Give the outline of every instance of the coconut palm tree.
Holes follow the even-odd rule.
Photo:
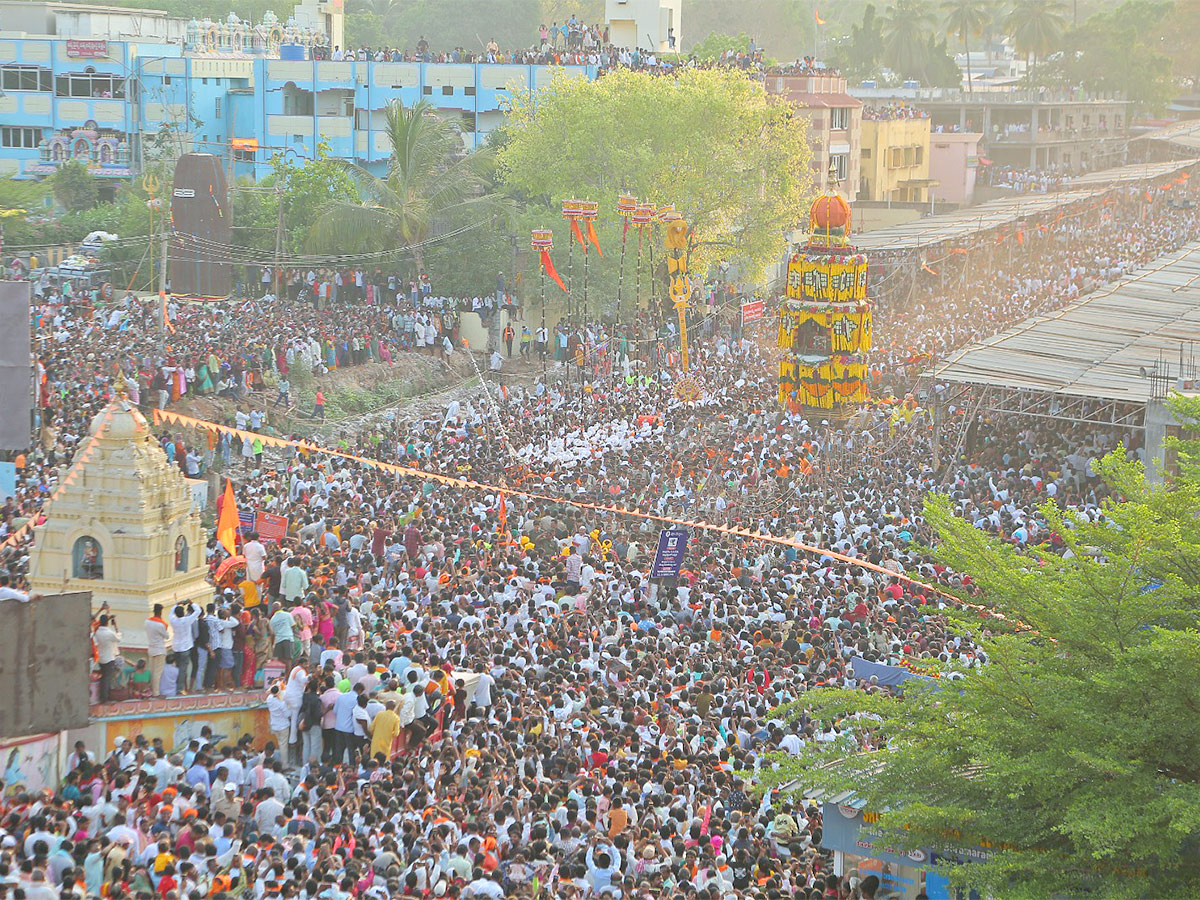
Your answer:
[[[942,0],[941,6],[944,17],[944,25],[947,33],[958,37],[961,43],[967,59],[967,70],[968,92],[973,94],[973,81],[969,45],[968,41],[971,36],[981,36],[990,18],[990,0]]]
[[[898,0],[883,13],[883,55],[885,63],[893,70],[906,77],[919,76],[923,82],[927,82],[929,34],[934,28],[936,20],[927,0]]]
[[[357,164],[342,162],[358,188],[361,202],[336,198],[324,204],[310,230],[308,241],[311,247],[335,246],[357,250],[410,250],[419,270],[424,271],[423,243],[435,234],[437,226],[451,216],[478,214],[477,221],[489,220],[504,209],[503,200],[489,190],[482,172],[486,153],[479,151],[463,156],[459,132],[451,123],[438,117],[429,101],[422,100],[409,107],[394,102],[386,109],[386,132],[392,149],[387,174],[380,178]]]
[[[1027,61],[1031,61],[1030,78],[1037,60],[1062,44],[1068,24],[1065,1],[1061,0],[1016,0],[1005,19],[1005,25],[1017,51],[1026,55]]]

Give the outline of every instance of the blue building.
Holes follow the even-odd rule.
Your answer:
[[[253,88],[246,90],[231,90],[228,105],[236,124],[233,131],[242,148],[236,174],[263,174],[271,153],[293,150],[300,158],[311,158],[321,140],[329,144],[333,156],[355,161],[381,173],[390,152],[385,131],[385,110],[394,101],[410,105],[424,99],[432,103],[439,114],[458,123],[466,151],[478,147],[503,120],[503,104],[512,93],[543,88],[559,73],[570,77],[595,78],[595,67],[526,65],[290,60],[254,60]]]
[[[327,141],[333,155],[383,171],[389,152],[384,129],[384,114],[389,103],[429,100],[440,113],[461,125],[465,151],[478,146],[503,119],[502,104],[515,91],[543,88],[555,76],[595,78],[593,67],[338,61],[263,58],[224,52],[189,52],[179,43],[55,37],[0,37],[0,175],[43,178],[68,159],[83,160],[97,177],[126,179],[141,171],[147,159],[189,151],[213,153],[227,158],[235,176],[267,174],[273,153],[294,153],[300,160],[313,157],[319,142]]]
[[[229,137],[221,102],[230,90],[251,86],[252,61],[182,56],[181,46],[161,43],[145,44],[124,41],[22,38],[0,42],[0,174],[40,177],[51,174],[66,160],[77,159],[86,163],[95,175],[105,178],[127,178],[139,171],[147,157],[160,150],[158,144],[169,141],[178,149],[226,146]]]

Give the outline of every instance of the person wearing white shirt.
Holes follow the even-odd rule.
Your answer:
[[[279,751],[280,757],[286,766],[288,764],[290,740],[291,714],[287,704],[281,695],[278,685],[273,685],[267,696],[266,701],[269,717],[268,725]]]
[[[195,625],[201,614],[201,609],[189,601],[186,605],[182,604],[175,607],[170,617],[170,624],[172,635],[172,648],[176,655],[176,662],[179,669],[178,684],[181,694],[189,689],[189,678],[193,671],[191,654],[194,647]]]
[[[163,604],[154,604],[153,613],[145,622],[145,628],[147,640],[147,649],[151,679],[151,693],[155,696],[160,696],[160,683],[166,657],[168,643],[170,639],[170,629],[163,617]]]
[[[258,539],[258,533],[252,531],[247,536],[247,540],[243,546],[243,555],[246,559],[247,579],[253,581],[259,581],[263,575],[267,553],[265,547]]]
[[[12,582],[11,577],[7,574],[0,574],[0,601],[9,600],[15,600],[18,602],[26,603],[33,599],[37,599],[42,595],[38,594],[31,594],[18,590],[12,586]]]
[[[99,702],[104,703],[108,702],[119,664],[121,634],[115,625],[115,619],[110,623],[110,617],[102,614],[99,618],[99,626],[93,635],[93,640],[97,653],[97,660],[100,666],[101,676],[99,691]],[[108,608],[106,603],[104,609]]]

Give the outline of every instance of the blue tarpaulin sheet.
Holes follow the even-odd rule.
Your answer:
[[[916,678],[924,680],[930,680],[928,676],[915,674],[901,667],[888,665],[869,661],[856,655],[850,661],[849,667],[853,670],[855,679],[869,679],[874,676],[878,679],[878,684],[882,686],[890,686],[901,685],[909,679]]]

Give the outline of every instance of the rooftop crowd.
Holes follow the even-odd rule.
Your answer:
[[[622,46],[614,43],[607,24],[587,24],[573,14],[566,21],[540,25],[532,43],[522,48],[502,48],[494,38],[479,42],[478,48],[456,47],[449,49],[433,49],[423,35],[410,47],[314,47],[315,57],[337,61],[544,65],[592,65],[603,71],[621,68],[666,73],[682,66],[715,66],[737,68],[756,73],[766,72],[768,68],[762,47],[752,39],[746,49],[729,48],[713,59],[701,60],[694,54],[684,53],[677,47],[674,29],[668,27],[664,47]],[[837,73],[815,57],[807,56],[768,67],[771,74],[800,75],[828,75]]]
[[[875,877],[833,874],[819,808],[802,797],[754,789],[771,756],[830,741],[868,749],[876,740],[860,721],[781,720],[770,710],[824,684],[886,690],[852,672],[851,657],[958,672],[987,663],[977,646],[948,627],[946,612],[972,594],[971,580],[929,557],[921,503],[929,490],[947,491],[963,518],[1018,545],[1057,543],[1037,506],[1047,498],[1099,518],[1105,494],[1089,463],[1120,442],[1137,452],[1137,435],[1042,419],[951,415],[945,442],[960,448],[942,472],[931,470],[930,429],[912,394],[913,357],[943,354],[1031,313],[1060,305],[1197,236],[1195,213],[1121,194],[1010,247],[915,274],[897,260],[877,276],[876,399],[850,427],[777,408],[774,369],[752,330],[714,312],[692,352],[705,391],[698,402],[676,400],[671,360],[635,367],[599,324],[582,335],[583,371],[563,365],[451,399],[441,410],[343,426],[335,435],[354,454],[508,488],[466,491],[315,453],[274,453],[227,464],[239,507],[287,515],[291,531],[281,547],[244,535],[245,576],[215,585],[211,605],[165,608],[147,620],[152,693],[165,695],[237,687],[262,691],[270,732],[216,740],[202,732],[177,748],[131,738],[114,747],[77,747],[63,783],[42,795],[6,790],[0,832],[0,897],[277,896],[315,898],[382,897],[875,898]],[[323,310],[291,298],[248,307],[179,306],[173,360],[160,358],[134,303],[125,333],[104,327],[85,304],[50,293],[39,312],[57,435],[30,454],[3,523],[6,531],[41,513],[40,502],[112,389],[110,360],[133,382],[141,366],[158,375],[211,348],[278,376],[290,342],[389,332],[389,315],[418,314],[423,295]],[[690,532],[683,573],[675,585],[648,577],[661,522],[572,505],[618,503],[662,516],[746,526],[835,551],[862,564],[699,528]],[[120,653],[122,637],[105,623],[94,636],[102,664]],[[20,547],[7,549],[8,575],[21,575]],[[524,498],[521,489],[561,498],[558,503]],[[207,551],[214,567],[225,557],[213,539]],[[150,389],[137,400],[148,411],[159,399]],[[201,448],[204,465],[219,465],[214,448]]]

